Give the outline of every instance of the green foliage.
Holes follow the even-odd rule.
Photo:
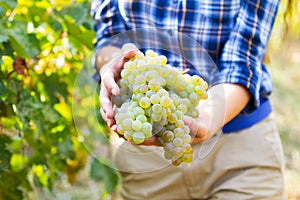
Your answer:
[[[51,189],[59,176],[64,173],[71,177],[84,167],[87,162],[85,158],[87,153],[82,153],[83,146],[79,140],[77,130],[73,121],[72,109],[72,92],[74,81],[87,55],[92,51],[94,34],[92,27],[92,20],[89,14],[90,0],[58,1],[43,0],[39,1],[31,0],[1,0],[0,5],[0,130],[0,199],[24,199],[32,187],[43,187]],[[110,193],[115,188],[118,179],[114,171],[98,162],[99,170],[103,170],[101,178],[107,185],[107,189]],[[113,175],[113,182],[109,181]]]
[[[94,159],[92,162],[90,171],[91,177],[96,180],[103,181],[106,186],[107,190],[109,193],[113,192],[118,182],[118,176],[116,172],[110,169],[109,164],[107,165],[103,164],[104,162],[105,161],[100,162],[98,159]]]

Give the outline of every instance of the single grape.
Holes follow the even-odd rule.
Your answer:
[[[152,104],[152,109],[153,113],[154,113],[158,114],[162,112],[163,109],[161,105],[159,104],[154,104],[153,106]]]
[[[164,147],[163,145],[164,151],[168,152],[167,151],[173,152],[172,151],[174,148],[174,146],[172,142],[167,142],[169,143],[165,143]]]
[[[148,99],[149,97],[152,104],[151,97],[152,95],[156,93],[155,92],[151,90],[149,90],[146,92],[146,97],[147,95]]]
[[[182,137],[183,142],[186,143],[190,143],[192,138],[191,137],[189,134],[184,134]]]
[[[156,93],[161,97],[164,96],[169,96],[169,95],[168,91],[162,88]]]
[[[169,123],[173,123],[171,124],[175,123],[176,120],[177,122],[177,117],[175,113],[171,113],[167,115],[169,116],[167,118]]]
[[[172,150],[173,157],[177,159],[181,157],[183,154],[183,149],[182,148],[177,146],[178,147],[174,147]]]
[[[147,108],[143,111],[145,111],[145,115],[148,117],[150,117],[152,113],[152,107],[148,107],[150,108]]]
[[[190,93],[194,92],[195,86],[191,84],[188,84],[187,88],[187,92]]]
[[[164,154],[164,156],[167,160],[171,160],[173,156],[172,152],[170,151],[165,151]]]
[[[200,97],[196,92],[192,92],[189,96],[189,98],[191,102],[192,103],[196,105],[198,105],[200,100]]]
[[[195,75],[194,74],[191,78],[193,84],[196,85],[200,85],[202,81],[202,80],[199,76]]]
[[[183,128],[184,126],[184,122],[182,120],[178,120],[175,122],[175,126],[178,128]]]
[[[139,91],[140,93],[144,93],[144,94],[148,92],[148,85],[144,84],[139,87]]]
[[[144,134],[147,133],[151,133],[152,131],[152,125],[148,122],[144,122],[142,125],[141,133],[142,131]]]
[[[190,132],[190,128],[186,125],[184,125],[182,129],[184,130],[184,134],[189,134]]]
[[[175,147],[179,147],[183,144],[183,140],[180,138],[174,138],[173,143]]]
[[[145,114],[144,109],[138,106],[136,107],[135,107],[133,111],[135,117],[136,116],[141,115],[141,114],[144,115]]]
[[[153,122],[158,122],[161,120],[162,116],[159,114],[153,112],[151,115],[151,118]]]
[[[144,75],[140,74],[137,76],[136,76],[135,80],[135,84],[139,86],[145,84],[146,82],[146,77]]]
[[[193,154],[191,153],[187,154],[184,154],[182,157],[182,161],[186,163],[188,163],[192,162],[193,158]]]
[[[132,140],[135,144],[139,144],[143,142],[144,142],[145,138],[144,134],[141,132],[134,132],[132,136]]]
[[[176,138],[182,138],[184,134],[184,130],[181,128],[175,128],[174,130],[174,134]]]
[[[178,166],[183,162],[179,159],[173,159],[172,157],[172,163],[174,166]]]
[[[151,95],[150,100],[152,104],[158,104],[160,101],[160,96],[157,94],[155,93]]]
[[[117,127],[117,132],[122,135],[124,134],[124,130],[121,124],[120,123]]]
[[[164,132],[162,136],[162,137],[165,142],[169,142],[173,141],[174,137],[174,133],[171,131],[168,130]]]
[[[183,152],[186,153],[192,152],[192,148],[191,144],[185,143],[182,145]]]
[[[195,87],[195,92],[199,95],[201,96],[205,91],[202,85],[198,85],[196,86]]]
[[[145,53],[146,56],[153,57],[157,57],[158,56],[157,53],[152,50],[147,50]]]
[[[122,121],[122,125],[123,129],[128,131],[132,130],[132,126],[133,120],[129,118],[127,118]]]
[[[167,124],[168,121],[167,118],[168,117],[162,116],[160,121],[158,123],[163,126]]]
[[[131,131],[125,131],[124,134],[124,138],[129,141],[133,140],[132,139],[133,132]]]
[[[161,85],[159,82],[157,82],[150,80],[152,81],[149,81],[148,85],[149,89],[150,89],[156,92],[157,91],[160,89]]]
[[[147,108],[151,106],[151,103],[149,98],[147,97],[142,97],[139,101],[139,103],[140,107],[145,108]]]
[[[166,127],[167,130],[169,130],[173,131],[176,127],[174,124],[167,124]]]
[[[147,117],[144,115],[141,114],[137,116],[136,119],[137,120],[141,121],[143,123],[147,121]],[[123,122],[124,122],[124,121],[123,120]]]
[[[148,81],[152,80],[153,79],[158,76],[158,72],[155,70],[150,70],[145,73],[146,79]]]
[[[127,71],[131,71],[136,67],[136,63],[132,61],[129,61],[124,64],[124,69],[129,70]]]
[[[127,88],[129,83],[128,82],[128,81],[124,79],[120,79],[119,84],[121,89],[122,88]]]
[[[176,110],[175,113],[176,115],[178,120],[182,120],[184,115],[182,111],[180,110]]]
[[[177,107],[178,110],[182,111],[183,114],[187,113],[188,109],[186,105],[184,104],[179,104]]]
[[[167,61],[167,60],[166,56],[162,55],[160,55],[159,57],[158,55],[159,64],[163,66],[166,65]]]
[[[132,129],[135,131],[140,131],[142,128],[142,122],[138,120],[136,120],[132,122]]]
[[[166,107],[170,107],[172,103],[172,101],[169,96],[163,96],[160,98],[160,102],[161,106]]]

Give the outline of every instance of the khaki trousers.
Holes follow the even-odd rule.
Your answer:
[[[248,199],[279,200],[284,199],[284,187],[283,180],[284,160],[281,142],[276,126],[272,118],[268,118],[257,124],[247,129],[229,134],[223,134],[216,136],[205,142],[194,145],[194,159],[192,163],[188,164],[183,164],[179,167],[175,167],[163,158],[163,150],[161,147],[133,145],[125,142],[120,146],[115,156],[115,165],[120,172],[122,183],[121,181],[120,193],[123,199],[130,200],[175,200],[204,199],[241,200]]]

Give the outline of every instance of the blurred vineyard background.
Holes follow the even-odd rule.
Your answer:
[[[17,0],[0,0],[0,141],[0,200],[39,199],[69,200],[74,199],[115,199],[115,189],[118,184],[118,177],[115,171],[107,166],[109,161],[100,157],[105,150],[98,147],[107,145],[104,135],[107,131],[98,113],[92,113],[95,106],[100,107],[97,103],[97,85],[89,77],[94,39],[93,22],[90,16],[90,0],[84,0]],[[274,108],[273,115],[277,121],[284,147],[286,160],[286,198],[293,200],[300,199],[300,124],[300,68],[300,0],[282,0],[271,39],[266,60],[274,80],[274,90],[272,97]]]

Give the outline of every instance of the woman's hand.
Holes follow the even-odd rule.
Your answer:
[[[114,118],[114,114],[112,106],[111,97],[113,95],[119,95],[120,91],[119,87],[116,82],[120,79],[120,73],[123,68],[124,63],[131,58],[135,56],[137,49],[135,45],[130,43],[123,45],[121,52],[118,57],[111,58],[109,62],[103,66],[100,70],[101,82],[100,94],[99,99],[101,107],[100,110],[102,117],[110,128],[115,131],[117,129]],[[103,55],[109,55],[107,52],[102,54]],[[111,56],[113,53],[115,52],[111,52]]]
[[[251,96],[250,92],[244,86],[236,84],[224,83],[222,84],[216,85],[211,88],[208,94],[208,98],[200,103],[198,107],[200,113],[198,118],[194,118],[187,116],[184,117],[184,123],[189,126],[191,135],[193,139],[192,143],[202,142],[209,139],[215,135],[223,126],[240,113],[250,100]]]

